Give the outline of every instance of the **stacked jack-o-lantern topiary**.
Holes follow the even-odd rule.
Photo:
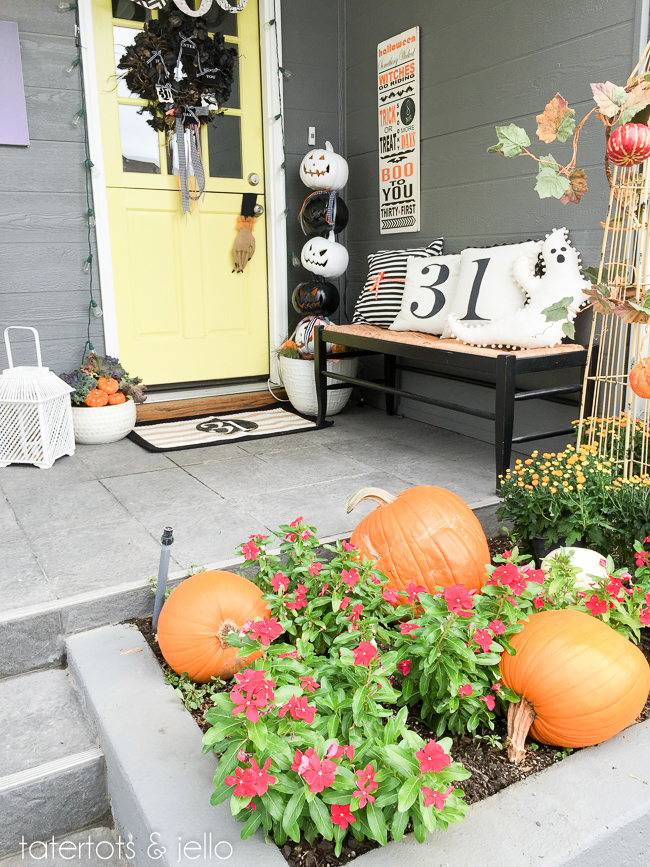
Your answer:
[[[326,142],[325,149],[316,148],[308,152],[303,159],[300,168],[300,179],[312,191],[303,202],[299,217],[300,226],[308,239],[301,252],[301,261],[304,268],[312,273],[312,279],[298,284],[293,292],[292,301],[294,308],[304,317],[296,328],[295,342],[302,354],[312,354],[313,344],[309,339],[316,324],[328,324],[330,315],[336,311],[339,303],[339,290],[330,281],[343,275],[348,266],[349,258],[346,248],[335,240],[335,236],[346,228],[349,216],[348,208],[339,193],[348,182],[348,166],[344,158],[334,152],[330,143]],[[308,338],[306,342],[302,341],[303,335]]]

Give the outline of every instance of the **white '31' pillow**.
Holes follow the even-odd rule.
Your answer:
[[[414,331],[438,335],[442,333],[454,296],[460,270],[460,254],[421,258],[408,258],[404,290],[400,310],[394,322],[389,326],[389,330],[402,331]]]

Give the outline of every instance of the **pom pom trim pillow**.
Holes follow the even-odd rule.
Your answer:
[[[501,245],[488,248],[467,248],[461,252],[460,271],[454,298],[446,313],[455,315],[457,320],[474,325],[479,325],[524,307],[526,299],[525,293],[513,276],[513,266],[516,260],[524,254],[530,258],[531,270],[542,246],[542,241],[528,241],[523,243]],[[442,334],[442,338],[451,337],[451,331],[447,325]]]
[[[440,335],[445,326],[450,307],[453,301],[460,269],[460,254],[430,257],[424,259],[412,257],[408,259],[405,285],[400,312],[389,328],[395,331],[413,331]]]
[[[407,262],[409,258],[424,258],[442,254],[444,238],[438,238],[428,246],[413,249],[380,251],[368,256],[369,271],[364,287],[357,301],[352,321],[356,323],[368,324],[388,328],[396,318],[400,310],[407,272]]]

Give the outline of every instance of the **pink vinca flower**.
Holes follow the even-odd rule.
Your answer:
[[[271,582],[274,592],[280,594],[287,590],[289,585],[289,578],[282,573],[278,572],[271,578]]]
[[[302,515],[290,523],[289,526],[294,528],[298,527],[301,523],[303,519]]]
[[[340,602],[339,605],[339,610],[342,610],[347,608],[351,602],[352,601],[351,597],[343,597]]]
[[[641,623],[645,626],[650,626],[650,608],[646,608],[639,611],[639,619]]]
[[[368,764],[364,770],[356,771],[356,780],[358,789],[353,792],[353,797],[360,799],[359,807],[364,808],[367,802],[371,803],[376,799],[370,794],[379,787],[375,779],[376,771],[374,771],[372,764]]]
[[[352,609],[350,613],[347,617],[347,619],[354,623],[359,621],[361,614],[363,611],[363,605],[357,603]]]
[[[495,636],[505,633],[505,626],[502,621],[498,620],[494,620],[489,623],[488,628],[492,631]]]
[[[609,576],[610,580],[606,586],[607,593],[615,598],[620,594],[622,587],[622,580],[614,576]]]
[[[471,614],[465,615],[464,612],[469,612],[473,607],[473,600],[471,595],[464,585],[460,584],[445,588],[443,595],[447,603],[449,612],[460,614],[464,616],[472,616]]]
[[[600,600],[596,594],[592,594],[590,598],[584,603],[594,616],[605,613],[608,609],[606,600]]]
[[[342,570],[341,574],[341,578],[344,583],[348,585],[351,590],[359,581],[359,575],[356,569],[354,568],[350,570]]]
[[[441,746],[431,738],[423,748],[417,751],[415,755],[420,764],[420,769],[421,773],[433,772],[438,773],[451,764],[451,759]]]
[[[400,598],[399,593],[395,590],[387,588],[383,590],[382,597],[390,603],[397,604]]]
[[[533,604],[536,609],[540,609],[544,607],[545,602],[545,598],[543,595],[539,595],[533,599]]]
[[[474,631],[472,638],[480,647],[483,652],[488,652],[491,646],[493,637],[487,628]]]
[[[348,825],[356,822],[356,820],[350,809],[350,805],[343,805],[331,804],[331,819],[332,823],[337,825],[343,830],[347,829]]]
[[[459,696],[471,696],[473,693],[473,689],[470,683],[463,685],[459,688]]]
[[[261,796],[267,792],[269,785],[275,784],[276,780],[275,776],[267,773],[271,765],[271,758],[268,758],[261,769],[257,764],[255,759],[251,757],[250,762],[251,767],[243,773],[255,790],[255,793]]]
[[[253,640],[259,640],[263,646],[267,646],[283,632],[283,628],[276,618],[272,618],[264,617],[263,619],[253,621],[250,630],[250,635]]]
[[[310,577],[314,577],[319,575],[322,569],[323,564],[319,562],[313,561],[308,570]]]
[[[343,550],[350,551],[357,551],[356,547],[345,540],[341,540],[343,541],[341,542]]]
[[[307,529],[304,530],[300,533],[302,540],[306,541],[307,540],[311,537],[311,531]]]
[[[340,745],[335,741],[326,751],[326,757],[332,759],[338,759],[345,755],[349,761],[353,761],[354,757],[354,745]]]
[[[439,810],[443,810],[447,798],[453,791],[453,787],[449,787],[444,793],[437,791],[425,786],[422,787],[422,792],[424,796],[424,802],[425,806],[433,806]]]
[[[326,758],[321,760],[314,750],[309,757],[306,769],[301,774],[308,786],[311,793],[318,793],[332,786],[335,778],[336,764],[332,761]]]
[[[409,674],[411,668],[411,664],[412,664],[411,660],[405,660],[397,664],[398,670],[405,676]]]
[[[420,585],[417,585],[412,581],[406,589],[406,592],[408,599],[409,604],[413,605],[419,602],[419,593],[426,592],[426,588]]]
[[[308,692],[312,693],[321,686],[310,676],[303,676],[299,678],[302,688],[307,690]]]
[[[400,624],[400,632],[403,636],[411,633],[416,629],[420,628],[418,624],[408,623],[410,624]]]
[[[234,775],[225,776],[224,782],[229,786],[235,786],[234,793],[235,797],[253,797],[256,793],[256,789],[255,782],[246,775],[247,770],[237,766]]]
[[[253,540],[252,540],[242,546],[242,553],[244,557],[247,561],[254,561],[259,556],[260,550]]]
[[[283,718],[288,712],[294,720],[303,720],[309,724],[312,723],[316,712],[316,708],[308,704],[308,699],[305,697],[300,697],[292,696],[290,700],[278,710],[279,717]]]
[[[360,666],[369,666],[371,662],[378,654],[377,648],[369,641],[362,641],[354,651],[354,664]]]
[[[491,695],[490,695],[479,698],[480,701],[484,701],[489,711],[493,711],[495,707],[495,698]]]

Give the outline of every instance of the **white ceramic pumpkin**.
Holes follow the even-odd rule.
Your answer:
[[[576,577],[576,586],[588,589],[589,585],[608,577],[607,569],[599,563],[607,559],[598,552],[591,549],[566,547],[560,547],[549,553],[541,563],[541,568],[546,572],[551,561],[561,553],[569,553],[570,563],[581,570]]]
[[[339,277],[346,271],[349,263],[349,255],[346,247],[328,238],[316,237],[308,240],[302,248],[301,259],[303,267],[312,273],[328,279]]]
[[[338,191],[344,188],[348,179],[348,165],[345,159],[340,155],[335,153],[330,142],[326,142],[325,149],[313,149],[306,154],[302,161],[300,169],[300,176],[304,184],[312,190],[331,190]]]

